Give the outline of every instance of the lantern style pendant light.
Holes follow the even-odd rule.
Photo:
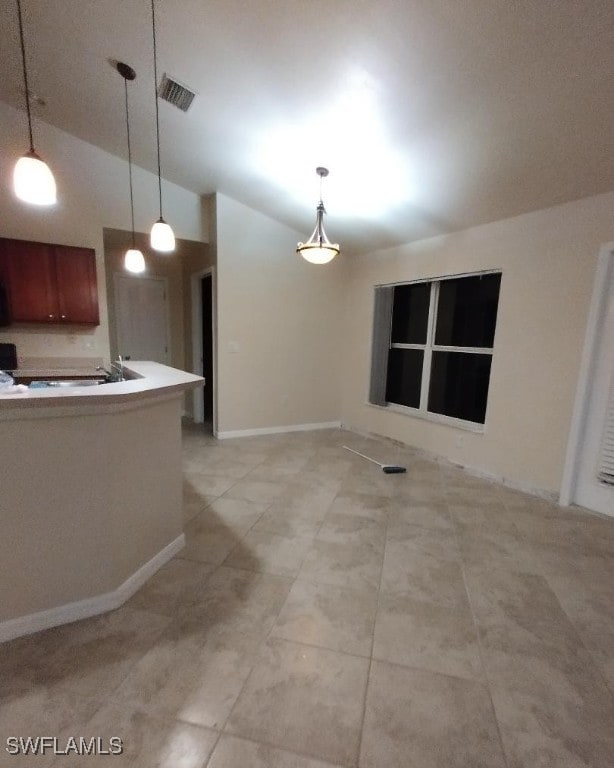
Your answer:
[[[298,243],[297,252],[310,263],[319,264],[324,264],[329,262],[340,253],[339,245],[331,243],[324,230],[323,223],[324,214],[326,213],[322,199],[322,179],[329,174],[328,169],[321,167],[317,167],[316,172],[320,179],[320,199],[316,209],[316,226],[309,240],[305,243]]]
[[[150,243],[152,248],[157,251],[164,252],[171,252],[175,250],[175,237],[172,228],[165,221],[162,214],[161,164],[160,159],[160,145],[158,87],[157,68],[156,32],[155,25],[155,1],[151,0],[153,44],[154,78],[155,110],[156,118],[156,130],[159,196],[159,207],[160,217],[154,224],[151,230],[150,237]]]
[[[30,102],[30,94],[28,82],[23,24],[21,5],[21,0],[17,0],[17,4],[22,63],[29,133],[30,148],[28,152],[18,160],[15,166],[13,175],[14,189],[16,196],[24,202],[42,206],[52,205],[57,202],[56,184],[53,174],[45,162],[39,157],[34,148]]]
[[[140,273],[145,271],[145,261],[142,252],[136,248],[135,239],[133,192],[131,161],[131,151],[128,100],[128,94],[127,81],[132,81],[136,78],[136,74],[134,70],[126,64],[121,62],[117,62],[116,67],[121,76],[124,78],[125,92],[125,107],[127,134],[129,177],[130,200],[131,212],[132,238],[132,248],[127,250],[124,259],[124,266],[126,270],[135,273]]]

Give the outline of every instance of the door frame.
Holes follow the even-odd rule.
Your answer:
[[[577,481],[578,464],[582,447],[591,391],[591,383],[594,376],[597,360],[600,323],[607,300],[608,277],[610,268],[614,269],[614,241],[601,246],[596,270],[584,344],[583,348],[576,394],[560,491],[559,505],[568,506],[574,503]]]
[[[199,376],[203,376],[203,366],[201,361],[203,342],[202,326],[203,312],[201,285],[201,281],[204,277],[211,276],[212,307],[212,316],[211,321],[213,358],[212,362],[213,378],[212,384],[213,392],[213,434],[217,437],[217,413],[218,409],[217,386],[217,295],[216,268],[212,266],[192,274],[190,278],[191,285],[192,333],[192,372]],[[195,423],[204,423],[204,395],[202,387],[198,387],[193,390],[193,410]]]
[[[119,354],[120,347],[119,338],[119,288],[118,284],[120,278],[135,280],[155,280],[163,283],[165,292],[166,313],[165,324],[166,335],[167,365],[171,366],[172,360],[171,328],[169,281],[167,277],[155,275],[142,275],[130,274],[126,272],[115,271],[113,274],[114,288],[114,311],[116,316],[115,323],[115,344]]]

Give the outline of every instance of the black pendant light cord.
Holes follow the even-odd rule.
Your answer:
[[[30,96],[27,73],[25,47],[22,16],[21,1],[17,0],[20,39],[22,58],[23,71],[25,90],[27,111],[30,146],[30,151],[34,153],[34,148],[32,126],[30,103]]]
[[[132,240],[132,248],[136,249],[135,240],[134,209],[133,202],[133,189],[131,163],[131,152],[130,131],[129,122],[128,99],[127,79],[124,77],[125,91],[125,104],[126,118],[127,136],[128,152],[129,174],[130,203],[131,207]]]
[[[157,157],[158,173],[159,201],[160,219],[162,219],[162,200],[161,177],[160,144],[159,119],[159,111],[157,85],[158,81],[157,72],[157,53],[156,42],[155,19],[155,0],[151,0],[153,41],[154,77],[155,104],[156,122]]]

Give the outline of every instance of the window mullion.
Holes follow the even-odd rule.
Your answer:
[[[432,349],[435,333],[435,328],[438,298],[439,294],[439,282],[433,280],[431,287],[426,345],[424,352],[422,376],[420,400],[420,410],[426,411],[428,404],[428,397],[430,380]]]
[[[471,354],[478,354],[483,355],[488,354],[493,355],[493,348],[469,347],[446,345],[436,345],[432,345],[433,351],[440,352],[461,352]]]

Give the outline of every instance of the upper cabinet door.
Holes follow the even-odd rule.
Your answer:
[[[56,278],[60,322],[70,323],[99,324],[98,300],[96,274],[95,252],[91,249],[63,246],[54,246]]]
[[[59,322],[59,310],[57,302],[55,283],[54,256],[52,246],[44,244],[18,240],[2,239],[0,244],[3,254],[2,258],[4,274],[6,279],[10,316],[11,322]]]

